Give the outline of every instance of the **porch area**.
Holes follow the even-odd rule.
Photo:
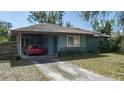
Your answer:
[[[42,55],[37,55],[40,56],[55,55],[57,52],[57,35],[42,34],[24,34],[22,33],[17,37],[19,41],[18,44],[18,51],[21,57],[26,58],[26,57],[29,58],[27,55],[26,56],[24,52],[25,48],[26,48],[30,45],[35,45],[39,46],[39,47],[44,49],[44,51]],[[36,57],[35,54],[34,57]]]

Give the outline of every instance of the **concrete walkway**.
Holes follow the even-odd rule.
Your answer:
[[[42,64],[42,60],[40,61],[34,61],[32,60],[33,63],[36,63],[36,65],[38,68],[45,76],[51,80],[60,81],[69,81],[71,80],[74,81],[72,80],[77,81],[105,81],[112,80],[112,79],[96,74],[93,73],[85,69],[83,69],[75,65],[68,62],[56,62],[59,60],[54,59],[50,59],[53,61],[51,62],[50,62]]]

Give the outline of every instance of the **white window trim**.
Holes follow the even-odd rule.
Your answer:
[[[80,36],[74,35],[67,35],[67,47],[80,47]],[[69,46],[68,37],[72,37],[75,38],[76,37],[77,38],[78,36],[79,40],[79,45],[78,46],[72,45],[74,46],[70,45]],[[75,41],[75,40],[74,39],[74,41]]]

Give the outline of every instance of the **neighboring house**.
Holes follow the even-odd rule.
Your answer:
[[[96,33],[82,29],[78,28],[73,28],[63,27],[52,24],[45,23],[43,24],[38,24],[25,27],[15,29],[11,30],[11,35],[15,38],[18,45],[18,51],[20,55],[20,56],[24,54],[24,48],[28,46],[30,44],[37,44],[39,45],[47,51],[46,55],[47,54],[50,55],[55,54],[62,50],[77,51],[77,50],[83,52],[93,51],[97,51],[97,46],[99,37],[100,38],[107,38],[110,36],[104,34]]]

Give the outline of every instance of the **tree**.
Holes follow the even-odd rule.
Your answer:
[[[63,26],[63,16],[66,14],[64,13],[66,12],[62,11],[57,12],[59,13],[58,24],[59,26]]]
[[[2,21],[1,19],[0,24],[0,42],[6,42],[10,39],[9,38],[8,32],[9,30],[12,26],[12,24],[8,22]]]
[[[28,16],[27,20],[32,23],[50,23],[55,24],[61,26],[63,26],[63,17],[65,14],[65,12],[63,11],[32,11],[34,12],[30,12],[30,14]]]
[[[59,15],[58,12],[54,11],[50,11],[52,12],[48,12],[47,22],[45,23],[48,23],[57,24]]]
[[[100,23],[102,25],[100,22],[100,20],[104,21],[104,22],[108,20],[108,19],[113,21],[112,24],[113,28],[117,31],[118,31],[119,34],[121,29],[122,30],[124,31],[124,12],[120,11],[122,12],[118,11],[113,12],[115,11],[110,12],[112,11],[83,11],[82,13],[82,11],[78,14],[80,14],[80,18],[84,21],[82,22],[87,22],[91,24],[91,26],[95,24],[93,23],[97,24],[95,25],[98,26],[96,25]],[[97,31],[96,30],[96,29],[93,28],[93,30]]]
[[[34,23],[48,23],[57,24],[58,17],[58,13],[55,11],[33,11],[35,12],[30,12],[30,14],[27,19],[29,22]]]
[[[114,52],[118,51],[120,47],[119,46],[121,42],[120,43],[121,39],[119,35],[117,37],[113,37],[106,39],[99,40],[98,49],[99,47],[100,52]],[[110,21],[108,20],[107,19],[104,23],[103,27],[101,29],[100,27],[100,31],[99,29],[100,33],[104,34],[111,35],[112,31],[112,26]]]
[[[30,14],[27,19],[29,22],[34,23],[49,23],[56,24],[62,26],[63,24],[63,17],[65,13],[63,12],[65,11],[33,11],[35,12],[30,12]]]
[[[118,18],[118,20],[121,25],[122,31],[123,36],[124,34],[124,12],[120,12]]]
[[[73,27],[72,23],[70,22],[66,22],[65,27]]]
[[[43,11],[36,11],[34,12],[30,12],[30,16],[29,14],[27,20],[32,23],[43,23],[47,22],[47,12]]]
[[[107,35],[111,35],[111,33],[113,29],[110,21],[108,20],[106,20],[105,23],[105,25],[103,29],[101,29],[100,33],[107,34]]]
[[[108,39],[100,40],[99,41],[98,47],[101,52],[114,52],[119,50],[120,46],[120,40],[121,42],[120,33],[119,35],[121,29],[124,29],[124,12],[115,12],[105,11],[107,12],[101,11],[86,11],[84,12],[80,12],[81,17],[80,15],[80,17],[84,20],[83,21],[90,23],[94,31],[95,31],[105,34],[111,35],[113,29],[116,30],[117,30],[118,34],[116,37],[113,37],[112,35],[112,37]]]
[[[99,20],[101,21],[95,20],[96,21],[92,22],[92,26],[93,30],[99,32],[103,34],[111,35],[113,29],[112,26],[112,22],[114,21],[110,20]]]

